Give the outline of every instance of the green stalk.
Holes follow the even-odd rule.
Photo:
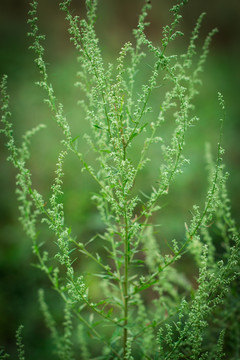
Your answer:
[[[128,240],[128,222],[126,208],[126,204],[125,207],[125,212],[124,216],[125,226],[125,231],[124,252],[124,301],[124,320],[123,339],[124,357],[125,359],[127,349],[128,331],[127,327],[128,323],[128,270],[129,260],[128,249],[129,245]]]
[[[123,287],[124,309],[124,322],[123,337],[123,341],[124,359],[125,359],[127,351],[128,329],[127,330],[128,322],[128,298],[129,300],[128,291],[128,285],[129,253],[129,242],[128,235],[129,237],[128,228],[128,224],[127,205],[127,201],[126,196],[124,190],[124,186],[122,186],[122,194],[124,199],[125,197],[124,208],[124,221],[125,229],[124,250],[124,276]],[[127,159],[126,158],[126,147],[124,147],[123,150],[123,160]]]

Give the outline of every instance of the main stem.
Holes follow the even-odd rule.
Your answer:
[[[124,293],[124,323],[123,338],[124,358],[124,360],[126,355],[127,349],[128,331],[127,327],[128,323],[128,270],[129,260],[129,256],[128,229],[128,221],[127,217],[126,204],[125,207],[125,213],[124,217],[125,225],[125,229],[124,250],[124,289],[123,287]]]

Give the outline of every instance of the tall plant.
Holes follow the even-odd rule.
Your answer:
[[[35,54],[35,61],[40,73],[38,84],[46,94],[44,100],[62,131],[63,137],[56,167],[56,175],[47,200],[33,185],[27,163],[30,156],[29,146],[32,136],[45,125],[41,125],[25,133],[21,146],[16,145],[10,120],[9,99],[7,92],[7,76],[3,76],[1,84],[2,118],[2,132],[6,135],[9,158],[17,170],[16,182],[21,222],[26,233],[31,238],[40,269],[45,273],[65,305],[63,317],[63,335],[59,330],[44,298],[44,290],[39,291],[40,305],[55,345],[54,350],[60,359],[172,359],[223,359],[224,321],[220,321],[218,342],[209,344],[205,339],[211,331],[211,314],[218,314],[218,309],[227,307],[227,291],[238,275],[239,245],[239,233],[232,218],[226,188],[227,174],[222,163],[222,119],[216,161],[207,153],[207,164],[209,171],[209,186],[203,208],[194,205],[190,222],[185,224],[186,232],[183,238],[169,242],[169,253],[163,254],[159,242],[154,232],[153,214],[160,210],[163,199],[169,192],[177,175],[182,173],[189,162],[184,153],[186,132],[195,122],[193,101],[198,92],[198,87],[211,40],[217,29],[211,30],[204,43],[200,55],[196,56],[196,42],[204,15],[200,16],[193,31],[187,51],[181,56],[167,54],[169,44],[183,34],[177,29],[181,18],[180,12],[186,1],[181,1],[171,9],[172,23],[163,28],[161,43],[157,46],[145,36],[146,18],[151,5],[149,0],[145,1],[134,34],[134,44],[128,42],[124,44],[114,65],[104,63],[95,29],[97,0],[86,0],[86,19],[81,19],[70,11],[71,0],[60,2],[60,9],[65,12],[69,27],[70,39],[76,48],[80,69],[78,83],[82,96],[81,102],[91,129],[91,136],[85,136],[96,158],[92,164],[86,161],[85,155],[81,151],[78,137],[73,137],[63,104],[58,101],[48,75],[43,46],[44,35],[39,32],[37,8],[37,1],[33,0],[29,14],[30,34],[33,40],[31,47]],[[99,191],[91,197],[96,202],[105,230],[90,239],[78,239],[77,234],[72,234],[71,227],[65,220],[63,197],[64,160],[69,153],[73,153],[87,172],[97,183]],[[147,194],[136,188],[137,180],[149,160],[148,151],[153,144],[158,144],[159,158],[159,179],[150,185]],[[102,292],[101,297],[92,296],[86,273],[80,273],[77,263],[86,257],[97,264]],[[194,287],[173,265],[187,254],[191,254],[199,269],[198,286]],[[38,225],[43,222],[51,229],[56,239],[55,260],[50,257],[39,239]],[[138,70],[147,53],[152,56],[154,62],[148,81],[140,86],[138,81]],[[174,131],[168,139],[160,137],[162,124],[172,118],[176,121]],[[161,92],[162,99],[158,106],[159,112],[155,114],[149,104],[153,92]],[[221,259],[217,258],[214,233],[217,229],[222,243]],[[18,331],[19,359],[25,359],[20,327]],[[93,242],[102,243],[101,255],[94,252]],[[224,116],[225,108],[223,98],[219,92],[219,100]],[[140,148],[137,161],[133,154],[136,143]],[[159,85],[163,82],[169,85],[165,95]],[[78,344],[74,343],[75,325],[78,330]]]

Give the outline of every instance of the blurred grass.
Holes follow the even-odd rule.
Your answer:
[[[218,26],[220,31],[213,42],[203,77],[203,84],[196,102],[196,114],[201,120],[189,133],[186,153],[192,162],[183,175],[179,176],[166,199],[166,205],[155,220],[161,225],[157,236],[162,244],[173,238],[181,238],[184,231],[184,221],[190,217],[189,211],[194,203],[203,203],[207,182],[204,161],[204,145],[206,141],[212,143],[212,150],[216,153],[219,130],[218,120],[221,115],[217,100],[217,92],[221,91],[225,98],[227,109],[227,117],[224,127],[224,145],[226,149],[225,162],[228,170],[231,174],[229,181],[230,196],[233,201],[233,211],[237,219],[239,215],[239,156],[240,152],[239,137],[240,117],[239,98],[239,23],[237,19],[239,9],[239,1],[227,2],[214,0],[210,3],[193,1],[184,10],[184,30],[187,36],[178,43],[178,47],[185,46],[189,35],[199,13],[204,10],[208,12],[200,41],[212,27]],[[31,249],[31,244],[20,228],[14,191],[15,173],[10,164],[6,162],[7,153],[2,138],[0,145],[1,172],[0,177],[0,234],[1,238],[0,267],[1,284],[0,301],[0,345],[4,345],[9,352],[15,353],[14,334],[19,324],[23,323],[25,327],[24,336],[27,347],[26,351],[29,358],[40,359],[54,359],[49,351],[51,344],[40,313],[37,298],[37,289],[41,287],[48,288],[49,284],[41,273],[29,265],[35,262]],[[33,62],[33,56],[27,49],[29,42],[25,35],[28,30],[26,24],[27,10],[25,1],[3,0],[0,6],[0,24],[1,46],[0,73],[9,74],[9,88],[15,133],[18,139],[29,128],[41,122],[47,123],[47,130],[43,130],[34,138],[30,163],[33,175],[33,184],[46,195],[53,178],[61,134],[46,107],[42,103],[42,92],[33,83],[39,78]],[[40,5],[41,22],[42,30],[48,34],[46,44],[50,78],[55,87],[59,100],[64,103],[65,111],[71,122],[74,136],[80,135],[81,152],[86,152],[87,146],[81,138],[87,127],[80,110],[76,105],[79,96],[78,91],[73,85],[78,67],[73,50],[69,42],[63,15],[56,11],[58,3],[44,0]],[[85,172],[81,173],[80,164],[70,155],[65,165],[65,178],[64,178],[66,222],[72,224],[72,229],[79,239],[88,239],[96,232],[102,230],[102,224],[94,205],[90,200],[91,193],[97,190],[95,185]],[[131,38],[131,28],[135,26],[140,6],[140,1],[114,1],[107,0],[100,3],[97,29],[101,39],[100,42],[105,58],[112,62],[123,42]],[[154,8],[150,17],[152,24],[148,31],[150,37],[157,43],[161,26],[167,23],[169,2],[152,0]],[[160,160],[153,150],[153,161],[148,173],[144,172],[137,185],[146,192]],[[74,8],[83,10],[83,2],[74,1]],[[42,236],[50,240],[54,247],[52,234],[44,232]],[[157,105],[158,97],[153,94],[153,103]],[[191,274],[192,270],[189,265],[184,270]],[[49,294],[55,302],[55,295]],[[96,271],[89,267],[88,271]]]

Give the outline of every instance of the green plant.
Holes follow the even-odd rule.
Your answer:
[[[69,8],[71,1],[65,0],[59,6],[65,12],[69,27],[70,39],[76,48],[81,69],[77,84],[81,91],[81,103],[92,133],[84,136],[97,159],[87,163],[85,154],[80,153],[79,136],[73,136],[62,104],[57,100],[53,87],[49,80],[42,42],[44,38],[38,29],[37,0],[31,3],[29,24],[31,28],[32,46],[41,78],[38,83],[45,93],[45,100],[58,126],[62,129],[63,137],[56,167],[56,175],[47,201],[33,185],[27,162],[30,156],[29,148],[31,137],[45,126],[40,125],[24,135],[21,146],[17,146],[13,135],[6,84],[8,78],[3,75],[1,87],[3,133],[7,136],[7,146],[10,152],[9,159],[17,170],[17,191],[21,221],[24,229],[33,242],[33,251],[38,260],[38,266],[47,276],[64,303],[63,330],[61,334],[45,300],[43,289],[39,293],[40,306],[54,343],[54,350],[59,359],[94,359],[220,359],[224,358],[224,331],[228,328],[218,312],[221,307],[228,309],[229,300],[226,295],[229,289],[233,289],[237,280],[239,253],[239,233],[231,216],[230,205],[226,189],[227,174],[222,163],[222,119],[216,163],[207,148],[207,165],[209,172],[209,187],[203,209],[194,204],[191,221],[185,224],[186,232],[183,239],[168,242],[169,251],[162,251],[155,232],[154,213],[158,212],[177,175],[182,173],[189,162],[184,153],[186,133],[195,123],[193,100],[196,94],[212,37],[215,33],[215,28],[206,38],[200,55],[196,61],[196,42],[204,13],[199,17],[189,43],[186,53],[180,56],[167,54],[169,44],[182,34],[177,28],[181,18],[180,12],[186,1],[181,1],[171,9],[173,18],[172,23],[164,28],[160,47],[155,46],[145,35],[147,12],[151,9],[150,1],[146,1],[139,18],[138,27],[134,30],[135,46],[128,42],[121,49],[115,65],[104,63],[99,46],[95,28],[97,0],[86,0],[87,15],[85,20],[73,15]],[[78,240],[65,220],[63,194],[64,159],[71,152],[79,159],[83,169],[97,182],[99,191],[91,197],[98,207],[105,230],[89,239]],[[139,176],[150,160],[147,156],[152,146],[161,154],[159,172],[155,187],[150,186],[147,195],[136,186]],[[189,252],[199,269],[198,284],[196,288],[174,265]],[[141,86],[136,83],[137,71],[147,52],[152,56],[153,65],[147,82]],[[50,256],[38,230],[42,223],[46,224],[56,237],[55,254]],[[77,262],[86,257],[97,265],[99,272],[95,274],[80,273]],[[150,105],[151,96],[161,82],[168,85],[157,108],[157,114]],[[175,127],[171,136],[165,139],[159,136],[161,127],[167,119],[175,119]],[[102,296],[91,294],[90,277],[99,277]],[[21,326],[16,334],[20,360],[25,358],[21,337]],[[213,326],[217,334],[209,344],[206,340]],[[133,154],[136,144],[141,147],[137,161]],[[215,231],[221,241],[221,251],[217,251]],[[226,109],[220,92],[218,96],[223,113]],[[220,319],[215,327],[211,323],[212,314]],[[93,247],[96,242],[102,244],[99,255]],[[234,353],[232,344],[228,352]]]

